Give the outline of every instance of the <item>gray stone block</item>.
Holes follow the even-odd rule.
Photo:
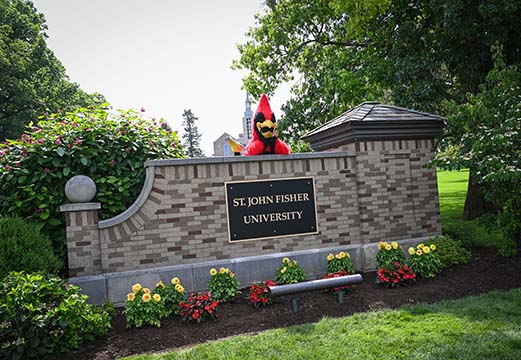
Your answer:
[[[131,292],[132,285],[139,283],[144,287],[147,287],[153,290],[155,286],[161,279],[159,273],[154,269],[140,271],[106,274],[107,278],[107,294],[109,299],[116,304],[122,304],[126,299],[127,294]]]
[[[166,286],[171,283],[172,278],[177,277],[180,279],[182,285],[185,289],[185,293],[194,292],[194,283],[193,278],[192,265],[178,265],[169,267],[159,268],[158,270],[159,276]]]
[[[274,279],[275,275],[275,271],[281,263],[282,257],[278,254],[274,254],[272,255],[253,257],[247,257],[234,260],[236,265],[238,279],[242,287],[249,286],[254,283],[257,283],[271,279]]]
[[[107,288],[105,276],[101,275],[96,275],[94,276],[89,276],[74,278],[69,279],[69,283],[76,285],[80,287],[82,293],[88,296],[87,302],[94,304],[100,304],[104,303],[107,298]]]
[[[206,262],[200,263],[196,263],[192,265],[194,287],[194,291],[203,291],[208,289],[208,283],[211,279],[210,270],[214,267],[218,272],[221,267],[227,268],[231,271],[237,273],[235,264],[230,260],[220,260],[218,261]]]

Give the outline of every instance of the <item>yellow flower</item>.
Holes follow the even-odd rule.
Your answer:
[[[436,246],[433,244],[431,244],[430,247],[430,249],[434,251],[435,249],[436,251]]]
[[[144,295],[143,293],[142,299],[144,302],[148,302],[150,301],[152,297],[151,297],[150,293],[145,293]]]
[[[422,255],[422,250],[418,249],[416,252],[417,255],[420,256]]]
[[[286,257],[284,258],[283,258],[282,262],[286,264],[290,262],[290,259]]]
[[[163,280],[159,281],[156,285],[156,288],[162,289],[166,287],[162,281]]]
[[[341,259],[340,254],[336,254],[335,257],[337,259]]]
[[[384,244],[381,240],[378,244],[378,250],[382,250],[380,249],[384,248],[385,245]]]
[[[135,293],[139,292],[142,288],[141,284],[137,283],[132,286],[132,291]]]
[[[285,273],[287,269],[285,268],[287,267],[283,267],[281,270],[281,273]]]
[[[223,274],[227,273],[226,272],[226,269],[223,267],[220,268],[220,273]]]
[[[348,258],[350,258],[350,254],[346,252],[347,253],[345,253]]]
[[[346,257],[346,253],[342,251],[342,252],[339,253],[341,259],[345,257]]]
[[[327,260],[330,261],[334,259],[334,255],[331,253],[329,253],[327,257]]]
[[[161,296],[158,294],[154,294],[153,297],[153,299],[157,302],[161,301]]]
[[[232,272],[230,272],[230,277],[233,278],[235,277],[235,274]]]
[[[127,295],[127,300],[130,301],[134,301],[135,297],[135,293],[130,293],[128,294]]]
[[[172,277],[171,283],[172,285],[176,285],[180,283],[180,279],[178,277],[174,277],[173,279]]]
[[[217,274],[217,270],[214,268],[213,267],[210,271],[211,276],[213,276]]]
[[[393,249],[398,249],[398,243],[396,242],[392,242],[391,245]]]
[[[422,243],[418,244],[416,248],[419,249],[421,249],[425,246],[423,245],[425,244]]]
[[[423,246],[423,251],[426,255],[427,254],[430,252],[430,248],[426,246],[424,248]]]
[[[175,284],[175,290],[180,293],[183,293],[184,292],[184,288],[181,284],[177,284],[176,286]]]
[[[411,246],[408,250],[408,252],[411,256],[412,255],[415,253],[415,249],[412,247]]]
[[[293,261],[294,265],[297,265],[298,264],[297,260],[295,260]]]
[[[385,248],[387,251],[388,251],[392,249],[391,245],[387,244],[386,243]]]
[[[145,294],[149,294],[151,292],[149,288],[143,288],[143,291]]]

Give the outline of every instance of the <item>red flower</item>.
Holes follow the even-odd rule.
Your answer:
[[[192,317],[194,320],[198,319],[199,315],[197,311],[196,309],[192,315]]]

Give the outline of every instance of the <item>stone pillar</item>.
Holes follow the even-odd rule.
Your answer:
[[[96,191],[95,183],[88,177],[79,175],[72,178],[67,182],[65,189],[66,197],[74,203],[60,206],[60,210],[65,213],[67,246],[69,267],[69,276],[74,277],[101,274],[101,263],[100,240],[98,226],[98,211],[101,207],[100,203],[89,202],[94,198]]]

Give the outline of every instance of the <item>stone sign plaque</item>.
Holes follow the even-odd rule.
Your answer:
[[[312,177],[301,178],[279,179],[273,180],[225,182],[225,186],[227,206],[228,226],[229,241],[231,242],[296,235],[313,234],[318,232],[314,182]]]

